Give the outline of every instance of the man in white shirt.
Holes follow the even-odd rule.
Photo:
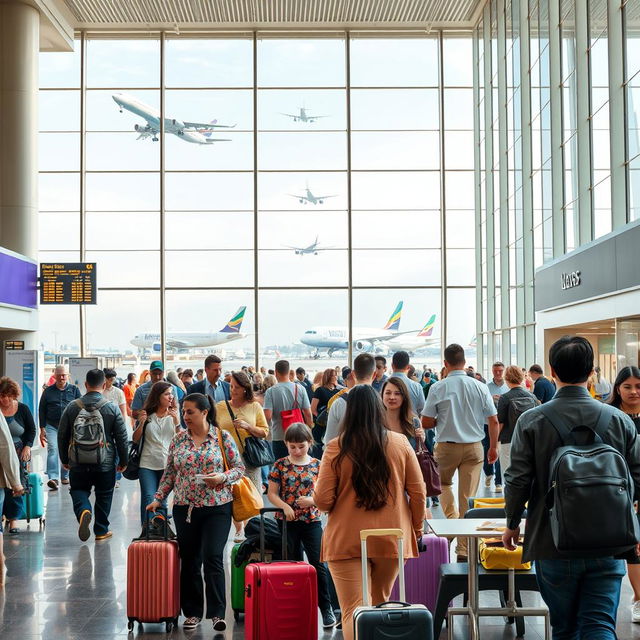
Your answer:
[[[409,378],[407,374],[409,370],[410,360],[409,354],[405,351],[399,351],[393,354],[391,366],[393,372],[391,376],[401,378],[407,386],[415,413],[419,416],[421,413],[425,403],[424,394],[422,387],[419,383]]]
[[[451,344],[444,350],[445,366],[448,376],[432,386],[422,412],[422,426],[426,429],[436,428],[435,458],[438,463],[442,487],[440,501],[447,519],[462,518],[467,510],[468,498],[477,494],[484,457],[482,443],[484,435],[484,423],[488,424],[490,440],[488,459],[492,463],[499,457],[497,452],[499,427],[496,407],[486,385],[467,375],[465,371],[465,356],[463,348],[457,344]],[[466,539],[458,539],[457,554],[462,558],[467,556]],[[455,501],[452,489],[453,477],[458,472],[458,506]]]
[[[372,385],[376,369],[376,361],[370,354],[362,353],[355,358],[353,369],[345,381],[348,389],[352,388],[358,384],[365,384]],[[336,395],[330,399],[328,409],[327,426],[323,440],[325,444],[339,435],[342,420],[346,411],[347,401],[347,392]]]

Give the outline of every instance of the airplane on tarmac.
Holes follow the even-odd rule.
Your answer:
[[[403,302],[400,301],[383,328],[365,328],[359,327],[353,329],[353,347],[355,351],[373,353],[385,345],[387,341],[396,336],[400,335],[399,331]],[[336,351],[348,349],[348,327],[316,326],[305,331],[300,340],[305,345],[316,347],[314,357],[319,357],[319,349],[328,349],[328,355],[332,356]]]
[[[309,203],[315,205],[319,204],[323,204],[324,200],[332,197],[336,197],[336,195],[316,196],[312,193],[307,185],[305,189],[306,193],[305,195],[291,194],[287,194],[299,200],[300,203],[305,205]]]
[[[437,315],[433,314],[423,328],[418,333],[403,333],[393,337],[384,343],[391,353],[392,352],[403,350],[411,354],[416,351],[439,342],[439,338],[432,336]]]
[[[332,248],[332,247],[323,246],[319,246],[319,239],[317,235],[315,241],[311,244],[305,247],[299,247],[287,245],[282,245],[287,248],[293,249],[296,255],[318,255],[319,252]]]
[[[138,140],[151,137],[152,141],[157,142],[160,129],[160,112],[152,107],[146,105],[133,96],[123,93],[116,93],[111,96],[118,106],[121,113],[126,110],[146,120],[146,125],[135,125],[134,130],[139,133]],[[230,141],[230,139],[210,138],[217,127],[229,129],[236,125],[218,125],[216,119],[209,123],[203,123],[184,121],[165,117],[165,132],[176,135],[184,141],[196,144],[207,145],[220,141]]]
[[[168,332],[166,342],[168,347],[175,349],[183,349],[214,346],[245,338],[246,334],[239,333],[247,306],[241,306],[236,313],[220,331],[214,332]],[[147,348],[153,351],[161,351],[160,334],[145,333],[137,335],[130,341],[132,345],[143,349]]]
[[[312,123],[316,120],[321,118],[330,117],[326,115],[313,116],[309,114],[309,110],[304,107],[299,107],[299,114],[295,114],[281,113],[281,115],[284,115],[293,119],[294,122],[298,122],[298,121],[306,123]]]

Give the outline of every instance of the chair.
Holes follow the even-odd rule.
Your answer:
[[[434,616],[434,639],[439,638],[443,623],[446,617],[449,604],[453,598],[459,595],[464,595],[464,601],[466,606],[468,594],[468,563],[447,563],[440,566],[438,591]],[[485,570],[480,564],[478,568],[478,582],[480,591],[498,591],[500,599],[501,606],[506,606],[506,594],[508,590],[508,571]],[[522,606],[521,591],[539,591],[534,566],[530,571],[515,571],[515,600],[518,607]],[[505,510],[500,508],[484,508],[480,509],[469,509],[464,518],[479,518],[494,519],[505,518]],[[523,616],[506,620],[512,624],[515,620],[517,636],[522,637],[525,632],[525,624]]]

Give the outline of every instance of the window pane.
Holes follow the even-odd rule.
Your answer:
[[[304,131],[327,130],[346,130],[346,94],[344,90],[292,89],[280,90],[272,89],[258,91],[258,129],[263,130],[281,130]]]
[[[352,213],[352,240],[354,248],[404,249],[409,248],[440,248],[440,211],[367,211]]]
[[[98,287],[158,287],[160,283],[159,271],[160,263],[160,256],[159,251],[86,251],[86,262],[96,262]],[[120,309],[121,314],[126,307]]]
[[[352,200],[354,209],[437,209],[440,205],[440,195],[439,172],[359,172],[352,175]]]
[[[448,208],[453,209],[474,209],[474,176],[472,171],[447,171],[445,175],[445,183],[446,203]]]
[[[392,130],[396,129],[413,130],[439,130],[439,105],[437,89],[400,89],[386,90],[364,89],[354,89],[351,93],[351,117],[352,129],[379,129]]]
[[[401,251],[378,249],[355,249],[353,253],[353,282],[355,286],[437,286],[441,285],[440,251],[425,249],[406,249]]]
[[[40,212],[38,216],[39,228],[39,238],[38,247],[40,251],[55,250],[72,250],[79,251],[80,239],[80,216],[79,212],[73,212],[69,213],[61,212],[50,213],[46,212]]]
[[[288,133],[262,133],[258,135],[258,165],[260,170],[290,170],[294,169],[313,170],[331,170],[346,169],[347,163],[347,141],[345,133],[312,132],[304,133],[286,132]]]
[[[474,339],[476,333],[475,322],[475,289],[447,289],[447,328],[446,343],[450,344],[454,342],[462,345],[465,350],[467,365],[476,366],[476,357]],[[469,310],[463,314],[459,310]]]
[[[463,38],[445,37],[443,43],[443,55],[444,77],[445,86],[472,86],[473,82],[473,66],[472,39],[468,37]]]
[[[165,253],[166,287],[182,287],[186,284],[195,287],[250,287],[254,285],[253,250],[221,250],[215,251],[171,250]]]
[[[474,115],[473,98],[473,91],[470,89],[444,89],[444,120],[446,129],[454,129],[473,130],[473,119]]]
[[[475,285],[475,251],[472,249],[448,249],[446,253],[447,263],[447,284],[453,286]]]
[[[39,106],[38,111],[40,131],[80,131],[80,91],[39,91]]]
[[[87,87],[158,87],[160,78],[160,55],[159,40],[89,40],[87,44]]]
[[[87,131],[117,131],[127,133],[135,140],[138,136],[137,127],[145,127],[147,123],[145,117],[126,108],[116,102],[116,98],[120,100],[125,97],[129,103],[133,101],[137,102],[136,110],[151,114],[159,114],[160,104],[160,96],[159,91],[135,89],[122,96],[123,92],[116,90],[90,90],[86,91],[87,123]],[[153,146],[150,139],[140,141],[146,145]]]
[[[166,240],[166,249],[253,249],[253,212],[179,212],[167,212],[165,218]],[[222,232],[227,230],[232,230],[232,232]]]
[[[44,174],[39,174],[39,207],[40,211],[72,211],[80,208],[80,182],[78,173],[68,174],[58,174],[54,173]]]
[[[444,135],[445,143],[445,164],[447,169],[473,169],[475,148],[474,141],[474,133],[471,131],[446,131]]]
[[[79,171],[80,167],[80,135],[76,133],[40,133],[38,136],[39,154],[39,167],[41,171]]]
[[[57,88],[76,88],[80,86],[80,43],[75,41],[74,52],[44,52],[39,55],[39,86],[42,88],[52,87]]]
[[[46,352],[53,354],[66,354],[76,356],[80,354],[80,317],[78,305],[45,305],[39,307],[38,318],[39,322],[38,335],[41,348]]]
[[[302,172],[300,173],[259,173],[258,178],[258,204],[260,210],[271,210],[284,211],[289,210],[300,211],[316,208],[324,211],[333,210],[347,210],[347,182],[346,173],[314,172]]]
[[[94,211],[132,211],[159,210],[159,173],[87,173],[86,178],[86,202],[87,210]]]
[[[352,137],[352,169],[425,169],[429,170],[438,169],[440,164],[439,143],[439,134],[435,132],[374,132],[361,133],[353,132]]]
[[[90,250],[158,250],[160,246],[160,212],[87,212],[86,217],[86,248]]]
[[[166,209],[171,210],[253,210],[253,173],[167,173],[165,178],[166,192]]]
[[[158,171],[160,164],[159,144],[148,140],[137,140],[135,133],[86,133],[86,162],[88,171]]]
[[[475,248],[475,233],[476,229],[475,222],[475,211],[463,211],[447,210],[446,215],[446,240],[447,248]]]

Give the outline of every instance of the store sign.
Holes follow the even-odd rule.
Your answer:
[[[581,285],[581,273],[580,269],[569,273],[561,273],[561,284],[563,290],[570,289]]]
[[[4,342],[5,350],[24,350],[25,348],[25,341],[14,340],[12,341],[6,341]]]

